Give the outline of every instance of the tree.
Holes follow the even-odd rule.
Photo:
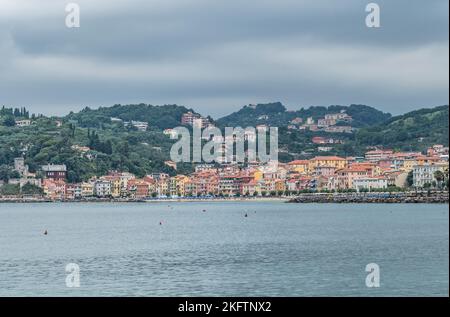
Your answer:
[[[22,194],[27,195],[42,195],[43,193],[43,189],[35,185],[28,183],[21,188],[21,190]]]
[[[9,172],[5,169],[0,167],[0,180],[4,181],[6,184],[9,180]]]
[[[434,174],[434,178],[436,179],[438,188],[441,188],[442,187],[442,183],[445,179],[445,174],[441,171],[436,171]]]
[[[406,180],[409,187],[412,187],[414,182],[413,171],[410,171],[407,176],[407,179]]]
[[[19,194],[20,193],[20,189],[19,185],[5,184],[0,189],[0,194],[6,196],[14,196]]]
[[[16,171],[12,171],[10,167],[7,165],[1,165],[0,168],[0,180],[2,180],[6,183],[12,178],[19,178],[20,176]]]
[[[16,179],[21,177],[21,175],[18,171],[14,170],[10,172],[10,178]]]
[[[7,116],[3,121],[3,125],[9,127],[15,126],[15,120],[13,116]]]

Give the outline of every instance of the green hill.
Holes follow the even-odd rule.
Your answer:
[[[147,122],[151,126],[163,129],[172,128],[180,124],[181,116],[188,111],[194,111],[183,106],[173,105],[157,106],[142,104],[136,105],[115,105],[111,107],[102,107],[95,109],[86,108],[77,113],[70,113],[65,119],[77,121],[79,126],[86,127],[97,128],[102,126],[111,124],[111,118],[118,118],[124,121],[136,121]]]
[[[135,112],[130,113],[130,117],[125,117],[125,113],[120,114],[118,110],[123,110],[132,106],[116,106],[97,110],[86,109],[77,114],[73,113],[64,118],[33,117],[33,125],[25,127],[12,126],[7,124],[11,118],[10,110],[5,110],[6,115],[0,114],[0,169],[6,165],[11,166],[15,157],[24,156],[31,172],[38,171],[40,165],[50,163],[67,165],[69,181],[74,182],[84,181],[95,175],[104,175],[109,170],[117,170],[128,171],[140,176],[154,172],[165,172],[174,175],[176,171],[165,165],[164,161],[169,160],[169,152],[174,141],[169,139],[156,124],[157,120],[147,113],[145,117]],[[112,124],[109,115],[118,115],[125,119],[148,120],[152,119],[153,124],[148,131],[138,131],[130,127],[126,128],[119,124]],[[156,111],[164,112],[172,114],[173,110],[180,111],[185,109],[170,106],[166,109],[156,107]],[[75,146],[88,146],[91,150],[87,153],[81,153],[72,147]],[[190,165],[179,165],[179,171],[190,171]],[[159,122],[163,129],[166,123]]]
[[[449,106],[445,105],[429,109],[423,109],[410,112],[406,114],[394,117],[383,124],[368,128],[359,130],[356,135],[355,143],[357,146],[372,145],[377,145],[399,150],[422,150],[427,147],[434,144],[449,144]]]
[[[295,118],[302,118],[305,122],[307,118],[311,117],[315,120],[322,118],[327,114],[338,113],[344,111],[349,115],[353,117],[352,126],[357,128],[370,126],[382,123],[391,118],[390,114],[382,112],[374,108],[363,105],[359,105],[341,106],[337,105],[326,107],[313,106],[308,108],[303,108],[296,111],[289,111],[279,102],[274,103],[245,106],[238,111],[217,120],[218,125],[222,127],[229,126],[242,126],[240,127],[255,126],[261,124],[266,124],[279,127],[286,126]]]
[[[309,158],[316,155],[363,156],[369,147],[376,147],[396,150],[397,151],[418,151],[425,152],[428,147],[435,144],[442,144],[448,147],[449,141],[449,106],[434,107],[436,108],[418,110],[399,116],[393,117],[381,123],[367,127],[357,128],[356,133],[350,134],[317,132],[307,131],[288,130],[282,127],[279,132],[279,142],[280,152],[279,156],[283,161],[302,158]],[[343,144],[321,145],[312,143],[312,138],[316,136],[338,139],[344,142]],[[319,147],[331,147],[331,151],[320,152]],[[362,118],[366,115],[363,113]]]

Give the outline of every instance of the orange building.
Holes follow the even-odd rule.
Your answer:
[[[353,183],[354,179],[366,177],[370,177],[374,174],[372,174],[372,169],[365,167],[350,167],[352,168],[347,168],[336,171],[336,179],[337,183],[336,185],[336,189],[348,189],[353,188]]]

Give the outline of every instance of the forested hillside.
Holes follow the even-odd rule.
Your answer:
[[[115,105],[111,107],[101,107],[98,109],[90,109],[88,107],[77,113],[70,113],[65,119],[77,121],[80,126],[85,127],[93,127],[97,128],[111,124],[111,118],[118,118],[124,121],[140,121],[149,123],[149,126],[155,127],[159,129],[163,129],[172,128],[179,125],[182,115],[189,111],[195,112],[194,111],[183,106],[171,105],[157,106],[142,104],[136,105]]]
[[[0,126],[0,166],[5,165],[11,166],[15,157],[25,156],[25,163],[30,166],[30,171],[34,172],[39,170],[39,166],[50,163],[67,165],[69,181],[77,182],[87,179],[92,176],[105,174],[109,170],[117,170],[128,171],[141,176],[153,172],[166,172],[170,174],[175,174],[174,170],[163,163],[169,159],[169,151],[173,142],[159,130],[151,130],[144,132],[117,126],[111,126],[94,129],[82,127],[68,121],[63,121],[62,125],[58,127],[59,118],[50,118],[42,117],[34,120],[32,126],[24,127]],[[83,153],[72,146],[88,146],[90,151]],[[179,169],[183,172],[183,165]]]
[[[392,148],[402,150],[420,150],[432,144],[443,144],[448,145],[449,141],[449,105],[427,109],[423,109],[415,111],[399,116],[394,117],[382,124],[372,127],[359,130],[356,135],[356,145],[362,146],[369,145],[382,145]]]
[[[217,123],[221,126],[239,126],[244,127],[251,126],[255,126],[259,124],[266,124],[279,127],[286,126],[295,118],[300,118],[304,120],[311,117],[315,120],[322,118],[327,114],[337,113],[344,111],[349,115],[353,117],[352,126],[357,128],[371,126],[382,123],[391,118],[390,114],[382,112],[374,108],[363,105],[335,106],[323,107],[315,106],[307,108],[302,108],[296,111],[288,111],[280,102],[275,103],[262,104],[246,106],[238,111],[217,120]]]

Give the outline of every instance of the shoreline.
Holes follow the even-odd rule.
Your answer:
[[[168,198],[126,199],[96,198],[89,199],[69,200],[54,200],[42,198],[35,198],[31,197],[25,198],[17,198],[13,197],[7,198],[0,198],[0,204],[5,203],[22,203],[26,204],[33,203],[188,203],[192,202],[201,203],[230,202],[270,202],[293,203],[299,203],[306,204],[311,203],[344,204],[342,203],[357,204],[384,203],[389,204],[408,204],[412,203],[417,204],[449,204],[449,192],[397,192],[395,193],[317,193],[301,194],[296,196],[274,197],[238,197],[226,198],[222,197],[214,198]]]
[[[0,198],[0,204],[5,203],[49,203],[187,203],[191,202],[194,203],[223,202],[284,202],[284,203],[288,202],[290,198],[275,197],[265,198],[221,198],[189,199],[185,198],[173,199],[144,199],[140,200],[108,199],[100,199],[78,200],[59,200],[37,199],[4,199]]]
[[[340,194],[336,193],[332,194],[303,194],[289,200],[288,203],[325,203],[340,204],[344,203],[363,204],[379,203],[388,204],[449,204],[449,192],[397,192],[395,193],[366,193]]]

